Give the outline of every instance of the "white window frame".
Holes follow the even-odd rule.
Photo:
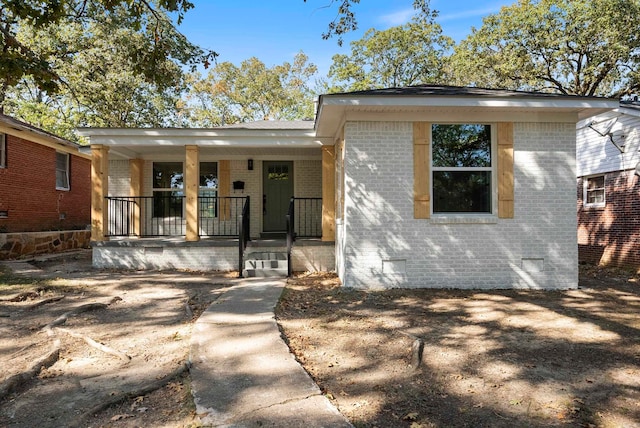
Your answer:
[[[583,206],[587,208],[602,208],[606,206],[606,174],[597,174],[583,177]],[[589,203],[588,198],[589,191],[588,187],[589,181],[598,178],[602,178],[603,182],[603,186],[600,188],[593,189],[590,191],[598,190],[602,190],[603,194],[603,202]]]
[[[69,169],[70,161],[70,154],[63,152],[56,152],[55,164],[56,166],[56,190],[66,191],[70,190],[70,167]],[[58,169],[58,155],[65,156],[66,163],[65,161],[65,169]],[[58,181],[58,173],[62,173],[65,180],[64,184]]]
[[[2,133],[0,133],[0,168],[6,168],[6,134]]]
[[[430,210],[432,219],[436,218],[446,219],[454,217],[463,218],[468,218],[472,217],[479,218],[496,217],[498,210],[498,183],[497,166],[498,162],[497,155],[497,127],[496,123],[479,122],[452,122],[438,121],[430,124],[428,128],[430,172],[429,171],[430,191]],[[433,162],[433,148],[432,125],[486,125],[490,127],[491,141],[491,167],[434,167]],[[433,173],[436,171],[452,171],[450,170],[463,171],[490,171],[491,183],[491,212],[473,212],[469,213],[463,212],[444,213],[438,212],[434,212],[434,186]]]

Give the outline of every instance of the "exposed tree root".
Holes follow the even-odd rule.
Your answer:
[[[74,309],[63,314],[47,325],[42,329],[50,335],[52,335],[50,332],[52,328],[63,324],[67,321],[69,317],[75,316],[82,313],[89,312],[94,310],[105,309],[112,304],[123,299],[117,296],[108,301],[110,303],[93,303],[82,305]]]
[[[131,357],[121,352],[100,343],[85,335],[78,333],[73,332],[69,330],[57,327],[56,330],[64,333],[76,338],[79,338],[83,340],[90,346],[107,354],[117,357],[126,362],[130,362]]]
[[[61,296],[55,296],[50,298],[44,299],[29,306],[24,309],[31,310],[32,310],[44,305],[62,300],[66,296],[62,295],[59,295]]]
[[[45,355],[33,363],[29,369],[21,373],[12,376],[0,384],[0,400],[2,400],[8,395],[24,385],[41,371],[42,368],[47,368],[58,362],[60,351],[60,340],[55,340],[52,349]]]
[[[34,291],[26,291],[28,292],[23,292],[16,295],[8,298],[0,299],[0,301],[7,302],[21,302],[26,300],[30,298],[33,299],[40,297],[40,294]]]
[[[70,427],[81,427],[86,425],[85,421],[111,406],[119,403],[125,400],[148,394],[161,388],[184,373],[188,371],[188,363],[183,363],[176,369],[164,377],[147,384],[137,389],[126,392],[124,392],[111,396],[106,400],[90,409],[78,418]]]

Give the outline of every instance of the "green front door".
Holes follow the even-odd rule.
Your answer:
[[[293,161],[265,161],[263,164],[263,232],[275,232],[286,231],[286,217],[290,199],[293,195]]]

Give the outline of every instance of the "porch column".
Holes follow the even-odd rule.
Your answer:
[[[143,172],[144,160],[140,159],[132,159],[129,161],[130,173],[130,187],[129,196],[134,198],[143,196]],[[142,214],[141,210],[142,204],[142,199],[134,200],[132,218],[132,233],[137,236],[141,236],[142,231],[141,228],[141,220]]]
[[[108,155],[109,147],[98,144],[90,146],[92,155],[91,166],[91,241],[104,241],[109,239],[105,236],[108,223],[108,213],[105,198],[108,194],[108,186],[109,166]]]
[[[322,149],[322,241],[335,241],[335,146],[323,146]]]
[[[186,226],[186,241],[197,241],[201,238],[199,236],[198,209],[199,177],[200,176],[199,167],[199,148],[195,145],[186,145],[185,174],[184,180],[185,194]]]

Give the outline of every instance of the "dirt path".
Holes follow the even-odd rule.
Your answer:
[[[186,426],[197,421],[190,399],[186,367],[192,323],[203,310],[229,286],[229,279],[221,276],[192,273],[168,272],[162,273],[91,271],[88,252],[28,264],[10,264],[18,274],[8,274],[6,267],[0,291],[0,353],[2,372],[0,376],[0,426],[21,427],[104,426],[110,423],[144,425]],[[154,398],[161,407],[153,408],[150,403]],[[30,369],[38,376],[30,380]],[[117,405],[102,412],[112,403]]]

